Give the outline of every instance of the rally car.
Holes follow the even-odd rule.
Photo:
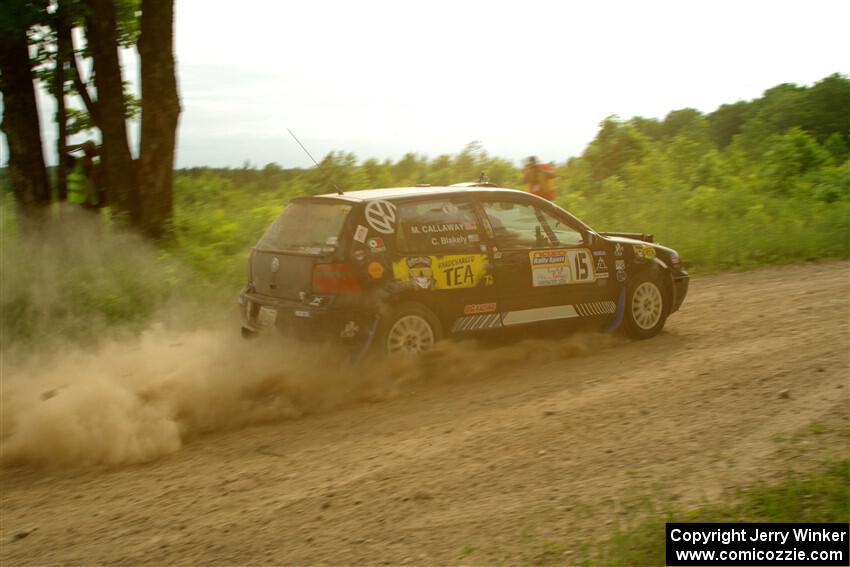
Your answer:
[[[445,337],[550,322],[577,322],[604,331],[622,330],[636,340],[658,335],[670,315],[679,309],[687,293],[689,277],[675,251],[653,242],[652,235],[633,233],[598,233],[556,204],[524,192],[485,184],[465,184],[461,186],[375,189],[292,199],[250,253],[248,282],[240,295],[243,337],[272,329],[320,338],[344,339],[364,351],[421,353]]]

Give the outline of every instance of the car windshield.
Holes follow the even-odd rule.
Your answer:
[[[352,206],[347,204],[330,202],[324,203],[313,201],[294,201],[287,205],[281,214],[268,229],[256,246],[260,249],[309,253],[322,253],[336,247],[341,229]]]

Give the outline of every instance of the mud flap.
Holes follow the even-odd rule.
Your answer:
[[[376,314],[370,327],[365,343],[359,352],[351,354],[351,363],[355,365],[360,363],[370,350],[380,321],[380,315]]]
[[[622,286],[618,298],[614,321],[609,326],[605,331],[607,333],[612,333],[617,330],[622,323],[624,315],[626,290],[625,286]]]

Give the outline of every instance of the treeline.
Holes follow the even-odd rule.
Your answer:
[[[557,164],[557,202],[599,230],[627,230],[653,232],[659,240],[679,249],[685,259],[697,270],[730,268],[824,257],[848,257],[850,234],[850,78],[836,73],[809,87],[785,84],[769,89],[758,99],[727,104],[706,115],[694,109],[674,110],[662,119],[607,117],[582,155]],[[522,188],[521,165],[491,156],[475,141],[457,154],[430,158],[410,152],[398,161],[358,160],[354,154],[336,151],[323,158],[320,169],[285,169],[273,163],[260,168],[222,169],[198,168],[178,171],[176,182],[176,228],[190,263],[217,274],[228,269],[225,257],[248,248],[289,197],[375,187],[407,186],[422,183],[441,185],[476,180],[482,171],[497,185]]]

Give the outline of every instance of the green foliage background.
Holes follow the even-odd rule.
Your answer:
[[[707,115],[691,108],[671,112],[663,119],[607,117],[581,156],[568,159],[557,167],[558,203],[598,230],[652,232],[660,242],[675,247],[694,272],[744,268],[766,264],[848,256],[850,241],[850,79],[837,73],[809,87],[785,84],[770,89],[759,99],[726,105]],[[490,156],[480,144],[474,141],[457,154],[432,158],[410,153],[396,162],[369,159],[360,163],[352,153],[334,152],[325,157],[320,170],[285,170],[276,165],[235,170],[198,169],[178,171],[176,180],[178,248],[184,259],[197,270],[235,283],[242,275],[244,254],[285,203],[294,196],[333,192],[335,185],[345,190],[425,184],[440,185],[476,180],[482,170],[498,185],[522,188],[521,165]]]
[[[836,73],[809,87],[784,83],[765,92],[761,98],[724,105],[708,115],[693,109],[672,110],[664,119],[606,117],[582,155],[556,165],[558,203],[598,230],[649,232],[660,242],[676,249],[693,273],[826,258],[847,258],[850,253],[850,78]],[[63,335],[78,336],[78,324],[53,325],[55,318],[82,310],[101,320],[139,324],[176,293],[211,303],[234,297],[246,277],[247,252],[291,197],[374,187],[410,186],[419,183],[441,185],[476,180],[482,170],[498,185],[522,188],[521,165],[489,155],[480,143],[472,142],[458,153],[430,158],[410,152],[397,161],[359,160],[352,153],[332,152],[322,160],[322,169],[285,169],[273,163],[261,168],[222,169],[194,168],[175,172],[175,240],[156,249],[135,241],[139,254],[122,254],[129,242],[105,222],[97,234],[65,231],[57,258],[74,266],[61,273],[57,292],[34,298],[31,283],[52,277],[42,262],[30,262],[24,270],[15,258],[41,256],[16,236],[10,195],[4,190],[0,232],[3,238],[2,342],[66,329]],[[103,254],[81,252],[103,248]]]

